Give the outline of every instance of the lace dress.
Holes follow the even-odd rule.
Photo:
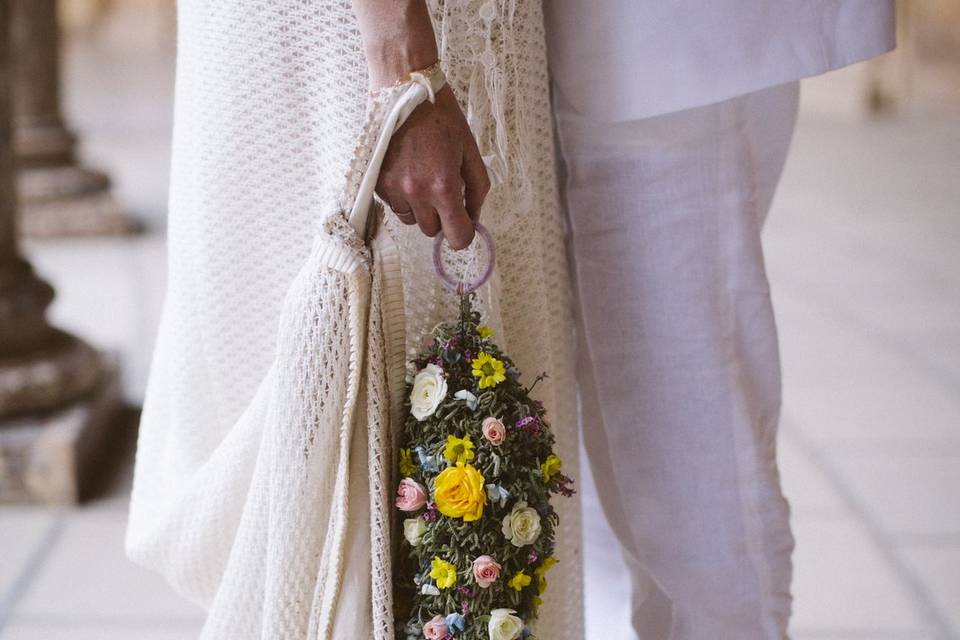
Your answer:
[[[338,584],[318,584],[316,568],[329,560],[317,557],[330,532],[322,528],[335,487],[299,482],[307,469],[322,469],[343,459],[320,431],[298,442],[302,455],[269,463],[262,454],[271,422],[264,396],[270,383],[288,389],[334,388],[348,384],[338,373],[303,369],[296,380],[278,381],[274,363],[284,336],[277,324],[299,272],[311,254],[316,222],[344,182],[368,104],[366,65],[350,0],[180,0],[173,160],[170,195],[168,288],[142,418],[127,546],[130,557],[163,573],[176,589],[210,610],[203,638],[392,638],[389,587],[375,541],[371,562],[368,508],[350,509]],[[567,475],[578,478],[572,325],[562,217],[558,203],[541,6],[528,0],[430,0],[444,70],[467,115],[495,181],[482,214],[497,243],[497,270],[477,294],[484,319],[528,380],[543,370],[550,374],[533,392],[546,405]],[[430,241],[387,214],[383,231],[393,240],[402,289],[401,349],[413,354],[421,336],[439,321],[453,317],[458,305],[432,272]],[[576,499],[556,499],[562,524],[558,532],[558,556],[536,630],[541,639],[582,639],[580,504]],[[361,432],[352,440],[349,476],[353,496],[368,490],[369,443]],[[340,349],[335,329],[318,325],[310,335],[333,361],[356,356]],[[337,593],[341,604],[329,625],[318,624],[316,602]],[[481,259],[470,250],[461,253],[461,268],[468,271]],[[301,501],[297,510],[278,509],[282,501]],[[394,488],[376,486],[372,495],[390,495]],[[384,458],[392,459],[389,442],[383,442]],[[337,302],[313,299],[315,307]],[[353,310],[333,309],[346,318]]]

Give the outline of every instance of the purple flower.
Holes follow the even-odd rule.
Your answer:
[[[558,483],[558,490],[564,497],[572,497],[576,492],[573,488],[574,480],[571,478],[559,472],[556,476]]]
[[[529,424],[533,423],[534,417],[532,416],[528,416],[523,418],[516,423],[515,428],[521,430],[525,430]]]
[[[543,432],[543,426],[538,417],[534,415],[523,418],[516,423],[515,428],[519,430],[523,430],[535,436],[540,436]]]
[[[439,517],[439,512],[437,509],[435,502],[428,502],[426,505],[426,510],[421,516],[425,521],[430,522],[436,521]]]

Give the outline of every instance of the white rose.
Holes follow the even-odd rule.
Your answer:
[[[403,523],[404,535],[410,545],[416,547],[420,542],[423,536],[428,529],[427,525],[421,517],[405,519]]]
[[[520,637],[523,630],[523,623],[521,619],[515,615],[516,611],[511,609],[502,608],[493,610],[492,609],[488,627],[489,636],[490,640],[514,640]]]
[[[439,405],[446,395],[447,391],[447,383],[441,368],[432,363],[427,365],[415,376],[410,397],[411,413],[418,421],[422,421],[434,413]]]
[[[521,501],[516,504],[508,515],[502,520],[502,532],[514,545],[518,547],[533,543],[539,535],[541,530],[541,523],[540,516],[536,510],[527,506],[526,502]]]

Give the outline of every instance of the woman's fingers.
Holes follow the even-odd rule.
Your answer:
[[[439,177],[433,181],[431,193],[435,208],[438,213],[445,238],[453,249],[463,249],[471,243],[474,233],[473,223],[466,211],[464,204],[464,185],[458,174],[453,176]]]
[[[451,247],[457,250],[465,248],[471,244],[475,231],[473,221],[468,214],[462,202],[457,205],[447,205],[438,210],[444,235]]]
[[[471,243],[474,235],[474,219],[466,208],[464,202],[464,185],[457,179],[446,182],[441,180],[431,187],[423,189],[417,188],[405,189],[400,194],[387,189],[383,196],[399,220],[403,223],[409,225],[417,224],[425,235],[433,237],[442,231],[450,246],[455,249],[465,248]]]
[[[404,224],[409,225],[413,225],[417,223],[415,215],[412,206],[403,199],[399,197],[393,197],[385,201],[398,219]]]
[[[425,203],[419,202],[413,204],[413,210],[416,221],[422,233],[429,237],[435,237],[442,229],[441,222],[436,210],[430,203]]]
[[[394,211],[395,215],[403,224],[408,225],[412,225],[417,224],[415,215],[411,209],[407,211],[399,212]]]
[[[464,197],[466,211],[473,222],[479,221],[481,208],[491,185],[487,170],[475,142],[471,135],[470,140],[471,144],[465,145],[461,172],[465,187]]]

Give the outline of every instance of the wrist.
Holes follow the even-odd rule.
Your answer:
[[[413,71],[425,68],[437,62],[438,58],[436,47],[417,47],[399,46],[395,47],[381,46],[376,51],[368,52],[368,64],[371,88],[377,88],[393,84]]]
[[[375,36],[364,43],[369,72],[371,89],[392,84],[409,72],[429,66],[438,60],[438,51],[432,25],[426,5],[422,0],[407,2],[402,0],[391,5],[392,9],[389,16],[384,16],[379,20]]]

